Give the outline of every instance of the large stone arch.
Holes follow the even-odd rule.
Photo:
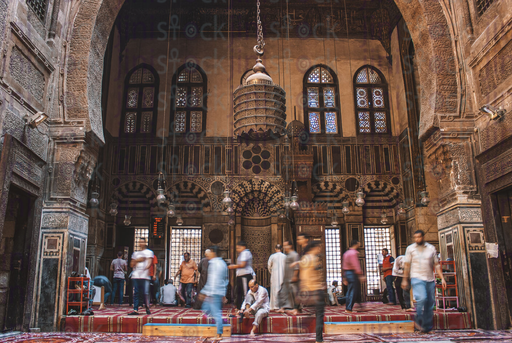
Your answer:
[[[207,192],[197,184],[188,180],[187,180],[177,182],[167,189],[166,193],[167,199],[174,199],[177,211],[191,215],[207,212],[211,212],[211,202]]]
[[[456,61],[449,26],[440,0],[394,0],[409,28],[415,47],[419,70],[422,91],[421,98],[421,106],[422,110],[419,130],[420,136],[424,139],[434,131],[439,124],[439,115],[448,116],[457,115],[459,93],[456,69]],[[93,0],[80,2],[69,33],[69,52],[66,59],[65,100],[65,120],[84,121],[87,131],[91,131],[103,141],[101,109],[101,82],[103,71],[103,60],[108,38],[115,20],[124,0]],[[88,92],[82,92],[85,87]]]
[[[234,205],[234,209],[237,214],[248,217],[267,217],[277,213],[277,211],[283,208],[283,196],[279,188],[266,181],[259,179],[252,179],[238,184],[233,188],[231,196]]]
[[[136,213],[141,214],[149,214],[157,209],[156,195],[151,187],[139,181],[131,181],[121,185],[112,191],[112,197],[113,199],[118,202],[118,207],[119,213],[131,215]]]

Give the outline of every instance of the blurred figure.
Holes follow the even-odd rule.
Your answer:
[[[393,288],[394,276],[392,275],[393,265],[396,260],[392,257],[387,248],[383,248],[382,251],[383,259],[382,266],[382,270],[386,286],[386,288],[388,291],[389,303],[387,304],[393,305],[397,305],[394,287]]]
[[[192,294],[194,284],[197,282],[197,271],[198,267],[195,261],[191,260],[189,251],[183,254],[184,260],[181,264],[179,269],[175,276],[181,275],[180,279],[182,296],[185,301],[185,308],[191,308]]]
[[[342,260],[342,267],[344,275],[343,283],[348,286],[346,297],[346,313],[352,313],[354,304],[356,303],[361,303],[360,284],[366,278],[363,276],[359,260],[359,256],[358,249],[361,245],[357,240],[353,240],[349,249],[344,254]]]
[[[157,299],[156,294],[159,289],[159,279],[157,273],[158,260],[155,254],[153,252],[153,259],[151,265],[149,269],[150,283],[150,293],[151,299],[150,299],[152,303],[156,303]]]
[[[406,251],[405,258],[404,276],[402,282],[402,287],[405,291],[409,289],[409,283],[408,279],[410,275],[414,298],[416,301],[416,309],[415,324],[416,328],[422,332],[427,333],[431,331],[433,326],[433,310],[435,299],[435,281],[434,268],[437,272],[438,276],[441,280],[443,289],[446,289],[446,282],[444,278],[435,247],[424,240],[424,232],[418,229],[413,235],[415,243],[408,246]]]
[[[138,315],[139,299],[141,294],[144,294],[144,304],[146,308],[146,314],[150,314],[149,306],[150,304],[150,279],[149,270],[152,264],[154,255],[152,251],[148,249],[145,239],[141,239],[139,243],[139,251],[134,252],[132,255],[132,260],[130,261],[130,265],[133,269],[131,276],[134,287],[133,301],[134,307],[134,311],[128,314],[131,315]]]
[[[301,248],[302,249],[301,256],[304,255],[304,251],[310,239],[309,235],[308,235],[304,233],[299,233],[297,237],[297,243]]]
[[[117,254],[117,258],[112,261],[110,268],[110,270],[114,272],[113,279],[114,283],[113,288],[113,293],[111,299],[111,305],[114,305],[115,296],[117,293],[119,297],[118,302],[119,306],[123,304],[123,295],[125,279],[125,275],[127,271],[127,263],[122,257],[124,252],[120,251]],[[116,292],[119,287],[119,293]]]
[[[249,290],[247,294],[239,312],[242,321],[243,317],[247,318],[251,315],[255,316],[254,322],[252,324],[252,329],[249,336],[255,337],[255,333],[263,318],[267,317],[270,309],[269,304],[269,298],[267,290],[263,287],[260,287],[256,281],[257,280],[252,279],[249,283]]]
[[[223,298],[226,294],[228,282],[228,269],[226,264],[222,258],[218,256],[218,246],[213,246],[205,252],[209,262],[208,269],[208,277],[204,286],[201,290],[199,297],[202,302],[202,309],[205,311],[210,313],[215,320],[217,331],[217,336],[213,338],[213,341],[219,341],[222,339],[223,329],[222,313],[221,311]]]
[[[112,291],[112,285],[110,281],[106,276],[103,276],[99,275],[101,276],[96,276],[93,280],[93,285],[97,287],[104,287],[104,299],[102,299],[99,310],[105,309],[106,308],[105,304],[108,303],[110,297],[113,296]]]
[[[292,309],[296,308],[296,296],[298,289],[298,281],[299,267],[297,263],[295,263],[299,261],[299,257],[298,253],[293,250],[292,242],[288,240],[289,241],[285,241],[283,245],[286,256],[285,263],[284,276],[282,286],[278,294],[280,309],[276,312],[284,313],[285,309]]]
[[[193,308],[196,309],[200,309],[202,308],[202,304],[199,296],[202,289],[206,283],[207,282],[208,270],[209,260],[208,255],[210,251],[211,250],[207,249],[205,251],[205,256],[200,262],[198,265],[198,272],[200,273],[199,280],[197,286],[197,293],[196,300],[194,303]]]
[[[279,310],[278,294],[283,284],[286,255],[282,253],[282,247],[279,243],[275,247],[275,253],[270,256],[268,262],[268,269],[271,276],[271,284],[270,307],[270,311]]]
[[[402,289],[401,286],[403,278],[404,270],[404,264],[405,256],[400,254],[396,259],[393,265],[392,275],[396,278],[395,281],[395,287],[399,302],[402,308],[406,310],[410,309],[410,296],[409,292]]]
[[[165,285],[160,289],[160,298],[159,300],[161,305],[166,306],[177,306],[178,303],[176,298],[177,294],[177,290],[175,286],[173,284],[173,279],[163,281]]]
[[[315,306],[316,322],[316,342],[323,342],[324,313],[325,309],[325,279],[323,271],[322,261],[319,256],[321,253],[321,244],[317,241],[310,241],[304,250],[304,254],[299,263],[300,269],[300,291],[302,303],[308,306]]]
[[[231,265],[228,266],[228,269],[236,269],[236,308],[240,308],[242,304],[249,289],[248,282],[253,279],[254,271],[252,267],[252,256],[251,252],[247,249],[247,245],[244,241],[239,241],[236,246],[236,250],[239,254],[237,260],[237,264]]]

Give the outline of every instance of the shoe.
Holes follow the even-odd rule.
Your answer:
[[[191,308],[191,305],[186,305],[185,308]]]
[[[139,313],[135,311],[132,312],[127,315],[139,315]]]
[[[146,314],[149,315],[151,314],[150,310],[148,309],[150,308],[146,308]]]
[[[242,324],[243,322],[244,315],[242,314],[240,314],[238,321],[239,324]]]

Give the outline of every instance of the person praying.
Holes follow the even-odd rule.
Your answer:
[[[244,301],[239,312],[237,312],[241,315],[241,319],[245,318],[249,318],[250,315],[254,315],[255,318],[252,324],[252,329],[250,333],[251,338],[255,336],[255,333],[263,318],[267,317],[270,309],[268,292],[264,287],[260,287],[256,281],[257,280],[252,279],[248,284],[249,288]]]
[[[279,305],[278,294],[283,284],[285,263],[286,259],[286,255],[282,253],[282,247],[279,243],[275,247],[275,253],[270,256],[268,262],[268,269],[271,275],[271,284],[270,307],[270,311],[275,311],[280,309]]]

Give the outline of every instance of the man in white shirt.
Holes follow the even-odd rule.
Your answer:
[[[160,300],[159,298],[160,303],[164,306],[177,306],[177,301],[176,297],[177,291],[176,287],[173,285],[173,281],[174,280],[170,279],[169,280],[165,280],[165,286],[160,289]]]
[[[254,315],[255,319],[252,325],[252,329],[250,335],[255,337],[255,332],[258,327],[261,323],[262,319],[268,316],[270,308],[269,305],[269,298],[267,290],[263,287],[260,287],[254,279],[249,282],[249,290],[241,307],[239,314],[244,316],[245,318],[249,318],[250,315]]]
[[[236,307],[239,309],[249,289],[248,282],[253,279],[254,272],[252,266],[252,256],[251,252],[247,249],[247,245],[244,241],[239,241],[236,246],[236,249],[239,254],[237,260],[237,264],[228,266],[228,269],[236,269]]]
[[[279,302],[278,295],[283,283],[285,268],[286,255],[282,253],[282,247],[279,243],[275,247],[275,253],[270,256],[268,262],[268,269],[271,275],[271,289],[270,306],[270,310],[273,311],[279,310]]]
[[[144,301],[146,309],[146,314],[151,314],[149,309],[150,299],[149,289],[150,283],[150,275],[149,270],[152,264],[154,255],[152,251],[148,249],[145,239],[141,239],[139,245],[139,251],[133,253],[130,265],[133,269],[132,274],[132,281],[134,285],[134,297],[133,295],[134,311],[128,314],[131,315],[139,315],[138,309],[139,303],[139,295],[142,291],[144,295]]]
[[[435,247],[424,241],[424,237],[425,233],[421,230],[417,230],[413,235],[415,243],[412,244],[406,249],[404,274],[402,282],[402,289],[409,290],[409,283],[408,279],[410,276],[414,297],[416,301],[416,308],[415,325],[417,329],[425,333],[431,332],[433,325],[433,309],[435,298],[435,276],[433,270],[436,269],[438,276],[441,280],[443,289],[446,289],[446,282],[443,276]]]

